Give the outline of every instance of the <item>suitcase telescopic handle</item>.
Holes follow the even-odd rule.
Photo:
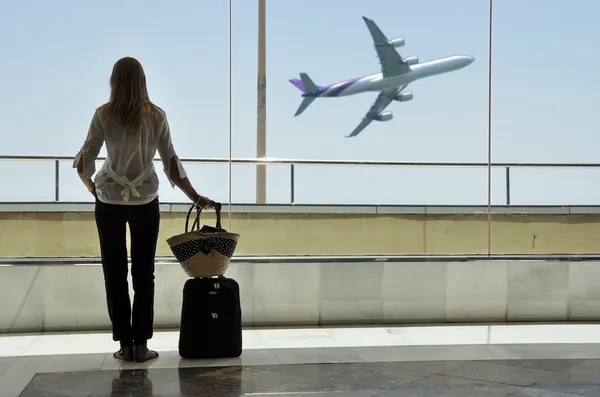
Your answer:
[[[192,205],[186,214],[185,230],[186,234],[188,231],[189,221],[192,211],[196,208],[196,216],[190,231],[199,230],[200,228],[200,215],[202,211],[202,208],[193,204]],[[220,229],[222,228],[221,223],[221,213],[222,203],[215,203],[214,207],[216,215],[216,228]]]

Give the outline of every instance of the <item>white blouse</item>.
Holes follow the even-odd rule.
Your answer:
[[[170,177],[171,173],[170,167],[171,159],[175,158],[180,178],[186,178],[186,173],[176,153],[172,143],[169,125],[165,112],[158,108],[151,111],[150,107],[142,112],[140,128],[136,130],[128,130],[109,121],[103,116],[102,107],[98,107],[95,112],[91,122],[86,140],[73,162],[73,168],[77,168],[79,162],[83,161],[83,177],[91,178],[96,171],[95,162],[104,143],[107,148],[107,157],[103,165],[94,178],[98,199],[102,202],[109,204],[134,205],[141,205],[149,203],[158,197],[159,180],[154,167],[154,160],[157,150],[162,161],[164,171],[173,188],[174,184]]]

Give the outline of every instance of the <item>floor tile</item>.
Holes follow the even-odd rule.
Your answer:
[[[265,367],[264,369],[272,372],[286,374],[300,378],[301,382],[297,381],[292,384],[282,385],[278,391],[305,391],[309,390],[322,392],[326,390],[335,391],[384,390],[391,389],[429,375],[427,371],[410,370],[410,365],[402,363],[347,363],[345,364],[319,364],[297,365],[284,365],[273,367]],[[432,368],[436,365],[431,363]]]
[[[274,365],[280,364],[274,355],[273,351],[265,349],[256,349],[254,350],[250,350],[244,351],[240,357],[234,358],[211,359],[203,360],[185,360],[189,367],[205,367],[228,366],[251,366]]]
[[[373,397],[382,392],[382,390],[372,390],[368,391],[352,391],[348,392],[344,391],[314,391],[303,393],[305,392],[283,392],[276,394],[272,394],[262,395],[262,397],[328,397]],[[259,397],[258,393],[255,397]],[[246,395],[249,397],[251,395]]]
[[[26,386],[30,382],[34,375],[34,372],[24,371],[18,371],[8,374],[3,374],[0,378],[0,397],[17,397]]]
[[[45,356],[20,357],[12,364],[0,378],[0,397],[17,396],[30,381],[36,373],[48,372],[69,371],[101,370],[106,354],[87,354],[85,355]]]
[[[51,373],[40,373],[25,381],[24,397],[43,396],[49,397],[94,396],[187,396],[208,395],[212,397],[266,396],[296,397],[300,396],[379,397],[471,396],[568,397],[575,385],[578,395],[593,396],[600,384],[600,360],[587,360],[578,363],[560,372],[553,372],[520,366],[516,361],[503,364],[480,362],[417,361],[411,362],[345,363],[245,366],[196,366],[173,368],[159,368],[155,367],[97,371],[99,370],[71,372]],[[550,384],[546,377],[527,388],[522,387],[534,378],[549,374],[571,374],[569,378],[563,378]],[[63,362],[61,368],[69,367],[69,363]],[[543,366],[550,367],[551,363],[547,362]],[[38,362],[37,368],[45,368]],[[564,359],[560,366],[565,366]]]
[[[257,330],[252,330],[243,330],[243,350],[262,349],[266,349],[268,348],[266,343]]]
[[[327,329],[309,329],[295,328],[293,329],[274,329],[264,330],[262,329],[257,331],[258,335],[265,341],[266,347],[271,349],[284,348],[310,348],[333,347],[340,347],[340,344]]]
[[[368,362],[403,361],[437,361],[460,360],[486,360],[494,358],[487,345],[481,346],[401,346],[379,347],[361,347],[351,348],[363,361]]]
[[[600,359],[591,359],[587,360],[583,360],[575,364],[571,367],[572,370],[579,371],[587,371],[587,372],[600,374]]]
[[[553,372],[544,370],[492,363],[479,361],[464,362],[458,366],[443,369],[438,373],[442,374],[466,378],[520,386],[529,386],[537,381],[553,374]]]
[[[43,373],[35,375],[28,385],[26,391],[21,395],[28,396],[60,395],[67,397],[86,396],[90,395],[96,387],[104,382],[111,381],[115,372],[101,371],[92,371],[94,372],[60,373]],[[141,389],[140,385],[136,385],[136,389]]]
[[[565,344],[572,343],[595,344],[600,343],[600,324],[523,324],[521,325],[498,325],[490,327],[490,333],[489,344]]]
[[[224,392],[231,393],[250,394],[265,391],[272,391],[283,385],[290,383],[299,379],[296,375],[277,373],[266,370],[264,366],[256,367],[239,367],[235,367],[191,368],[181,368],[177,370],[166,369],[154,370],[153,378],[177,383],[187,390],[199,392],[206,395],[213,395]]]
[[[47,356],[52,355],[89,354],[94,354],[105,353],[109,351],[115,351],[119,349],[118,343],[113,341],[110,333],[51,333],[41,335],[32,340],[28,347],[21,352],[21,356]]]
[[[29,395],[43,396],[39,391],[55,383],[62,388],[57,395],[70,395],[64,379],[72,379],[74,393],[92,396],[119,395],[132,388],[150,390],[157,396],[180,396],[205,394],[208,387],[212,397],[239,396],[246,382],[250,395],[313,396],[368,397],[383,393],[388,396],[429,395],[438,387],[442,395],[454,395],[456,389],[486,395],[500,395],[507,391],[516,396],[539,396],[564,397],[573,394],[584,396],[600,395],[600,343],[579,343],[599,340],[593,333],[600,332],[600,325],[559,325],[537,325],[394,327],[341,327],[270,329],[244,329],[244,352],[240,358],[202,360],[182,360],[177,353],[178,331],[157,331],[150,346],[161,352],[161,358],[145,363],[120,363],[112,358],[112,352],[118,348],[108,332],[0,336],[0,397],[17,396],[31,380]],[[64,375],[60,383],[47,373],[80,371]],[[81,378],[83,372],[103,370],[102,374],[88,374],[87,382]],[[273,382],[260,385],[258,374]],[[543,338],[534,339],[535,332],[544,334]]]
[[[522,325],[474,325],[385,327],[381,326],[341,327],[307,327],[264,329],[243,329],[244,350],[264,349],[325,348],[345,347],[350,348],[379,347],[439,346],[448,347],[453,346],[462,347],[467,345],[484,347],[493,345],[500,349],[504,346],[533,345],[596,346],[593,352],[582,358],[600,357],[600,324],[585,324],[534,325],[524,324]],[[107,353],[118,349],[109,332],[86,332],[84,333],[55,333],[16,335],[0,336],[0,357]],[[150,343],[152,349],[160,351],[174,351],[177,347],[179,334],[177,330],[157,330]]]
[[[544,370],[551,371],[562,371],[573,366],[574,365],[579,363],[584,360],[578,359],[567,360],[553,359],[530,359],[528,360],[489,360],[490,363],[507,365],[520,367],[527,368],[531,368]]]
[[[390,345],[410,346],[411,345],[426,345],[430,346],[441,345],[478,345],[487,344],[489,336],[489,326],[466,326],[450,325],[448,326],[407,327],[386,328],[389,334]]]
[[[496,359],[535,359],[539,360],[544,359],[571,359],[576,360],[600,358],[600,345],[596,344],[573,344],[527,344],[505,345],[489,345],[488,349],[491,354],[491,358]]]
[[[356,362],[362,362],[363,360],[354,352],[348,348],[340,348],[315,348],[293,349],[273,349],[272,351],[279,364],[296,364],[319,363],[333,363]]]
[[[0,357],[0,376],[5,373],[8,369],[17,359],[17,357]]]
[[[433,375],[377,395],[377,397],[462,397],[471,396],[502,397],[506,397],[522,389],[517,386],[496,383],[479,380],[443,375]]]
[[[393,342],[390,337],[390,334],[388,328],[378,327],[353,327],[341,328],[327,328],[326,331],[338,344],[341,347],[372,346],[391,346]]]
[[[542,379],[533,384],[532,387],[538,389],[559,392],[569,394],[576,394],[581,396],[592,397],[600,396],[600,361],[596,360],[587,360],[579,363],[570,368]]]
[[[530,388],[525,388],[521,390],[514,394],[510,395],[510,397],[581,397],[573,394],[568,394],[552,391],[538,389],[528,387]]]
[[[22,356],[30,347],[39,336],[41,334],[24,334],[22,335],[5,335],[0,338],[0,357],[5,357]]]

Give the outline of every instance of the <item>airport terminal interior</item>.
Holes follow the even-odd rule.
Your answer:
[[[0,2],[0,46],[5,57],[0,67],[0,393],[5,397],[600,397],[600,210],[597,111],[597,57],[599,1],[493,1],[307,0],[270,0],[245,0],[227,1],[192,0],[185,2],[63,1],[65,8],[46,0]],[[222,203],[222,219],[210,208],[198,215],[203,236],[172,245],[188,226],[194,205],[170,184],[176,167],[180,183],[186,180],[179,168],[147,156],[145,168],[136,178],[113,174],[97,186],[83,185],[73,166],[94,109],[109,91],[109,68],[125,53],[143,58],[151,93],[137,95],[144,107],[149,95],[168,111],[180,159],[199,191]],[[93,193],[102,184],[114,186],[116,201],[159,193],[160,229],[153,265],[155,285],[147,271],[146,298],[153,292],[153,336],[146,346],[160,353],[155,359],[121,361],[112,356],[120,345],[113,341],[99,241]],[[180,352],[186,312],[196,325],[185,341],[200,342],[202,354],[217,347],[215,340],[242,341],[242,354],[192,360]],[[218,261],[223,278],[192,278],[188,266],[195,261]],[[183,296],[190,280],[214,288],[197,299]],[[568,91],[558,92],[554,83],[575,65],[575,73],[568,73]],[[88,147],[80,152],[100,165],[104,152],[95,158]],[[153,177],[149,194],[138,176]],[[232,279],[239,284],[239,306],[231,297],[235,295]],[[128,289],[135,293],[129,269]],[[168,163],[175,160],[167,143]],[[557,48],[574,55],[558,56]]]
[[[285,397],[326,396],[352,397],[371,396],[600,396],[600,257],[592,253],[595,242],[584,237],[600,226],[592,221],[584,231],[575,208],[515,208],[516,214],[496,213],[504,230],[494,235],[498,254],[457,255],[452,249],[485,252],[487,240],[480,232],[486,221],[477,208],[434,208],[386,207],[387,215],[377,215],[377,209],[362,207],[233,206],[234,220],[246,220],[235,230],[248,238],[233,258],[225,275],[239,281],[243,331],[243,352],[238,358],[182,359],[178,350],[182,304],[182,288],[188,277],[162,242],[156,264],[155,333],[148,346],[161,354],[157,359],[141,363],[123,363],[112,357],[118,345],[112,341],[96,244],[81,245],[80,241],[94,240],[93,204],[45,203],[0,204],[0,230],[4,230],[0,252],[0,331],[0,396],[281,396]],[[357,215],[363,231],[381,229],[382,234],[410,228],[410,222],[427,231],[424,237],[435,250],[426,255],[375,255],[375,251],[389,251],[399,242],[380,238],[378,247],[367,243],[361,235],[345,235],[343,230],[356,227]],[[540,243],[540,255],[501,255],[501,251],[527,251],[518,236],[534,225],[545,236],[557,236],[557,240]],[[185,216],[186,204],[163,204],[164,236],[175,233]],[[573,247],[588,254],[552,254],[553,250]],[[460,236],[468,246],[457,248],[450,236]],[[266,234],[254,241],[249,230],[264,230]],[[352,246],[365,254],[343,255]],[[588,220],[595,219],[594,208],[587,208]],[[305,230],[323,230],[328,239]],[[275,228],[270,220],[276,215],[280,223]],[[310,255],[298,255],[309,247]]]

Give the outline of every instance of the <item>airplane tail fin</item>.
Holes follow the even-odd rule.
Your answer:
[[[290,79],[289,82],[295,86],[298,89],[302,92],[305,93],[304,86],[301,80],[299,79]]]
[[[311,96],[309,97],[304,97],[295,114],[294,115],[294,116],[298,116],[308,108],[316,98],[317,97]]]
[[[322,87],[317,86],[309,76],[305,73],[300,73],[300,79],[290,79],[289,82],[293,84],[297,88],[305,94],[311,95],[320,94]]]
[[[304,96],[303,100],[297,110],[294,116],[298,116],[308,108],[316,98],[321,91],[320,87],[318,87],[306,73],[300,73],[300,79],[293,79],[289,80],[294,86],[303,92]]]

